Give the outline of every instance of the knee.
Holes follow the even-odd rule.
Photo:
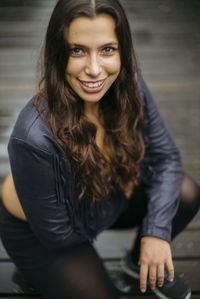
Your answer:
[[[188,174],[184,172],[182,177],[182,181],[180,193],[180,204],[181,204],[188,208],[199,207],[200,205],[200,187],[198,183]]]

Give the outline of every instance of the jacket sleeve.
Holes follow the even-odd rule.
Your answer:
[[[139,86],[144,103],[144,110],[147,121],[144,132],[144,139],[146,138],[147,145],[146,160],[146,172],[150,172],[151,174],[147,180],[147,195],[149,200],[148,202],[147,213],[143,220],[142,229],[142,236],[149,236],[149,235],[161,238],[170,242],[171,238],[172,220],[175,215],[178,208],[179,201],[178,198],[180,192],[181,184],[182,172],[181,157],[178,149],[160,114],[152,96],[146,84],[141,76],[139,78]]]
[[[69,201],[67,198],[69,190],[63,190],[64,187],[61,184],[61,175],[57,156],[46,151],[34,147],[19,139],[11,137],[8,145],[8,149],[12,175],[18,196],[30,227],[36,236],[45,247],[50,248],[60,248],[74,245],[86,241],[86,237],[80,234],[75,231],[71,222]],[[69,179],[69,174],[66,173],[67,179]],[[64,196],[66,198],[60,198]]]

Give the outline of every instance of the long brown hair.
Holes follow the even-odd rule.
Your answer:
[[[132,40],[130,28],[124,11],[120,3],[116,0],[59,0],[51,16],[46,35],[44,53],[44,69],[42,78],[40,84],[40,95],[35,102],[37,108],[39,104],[38,99],[46,102],[46,116],[49,120],[51,128],[57,141],[63,148],[67,157],[72,158],[77,166],[75,171],[78,179],[78,184],[81,190],[79,200],[85,194],[92,197],[93,200],[103,200],[108,199],[112,189],[117,188],[125,193],[128,185],[132,184],[132,191],[137,184],[140,171],[140,164],[143,157],[145,147],[141,132],[141,128],[143,120],[143,109],[141,100],[139,96],[135,75],[137,71],[137,65]],[[114,18],[116,25],[116,32],[119,42],[121,61],[121,69],[118,77],[111,87],[99,102],[99,108],[102,118],[102,124],[105,130],[104,144],[106,147],[109,158],[108,162],[96,144],[95,140],[97,129],[95,125],[88,120],[84,113],[84,102],[71,88],[65,78],[65,72],[69,54],[69,47],[66,39],[67,33],[70,23],[74,18],[82,16],[92,18],[101,13],[108,14]]]

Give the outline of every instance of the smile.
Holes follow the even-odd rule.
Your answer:
[[[80,85],[84,91],[89,92],[97,92],[101,91],[101,90],[103,87],[105,83],[106,79],[102,79],[104,80],[100,80],[95,82],[78,80],[80,84]]]
[[[103,83],[105,80],[105,79],[100,81],[94,82],[90,82],[82,81],[80,80],[81,83],[86,86],[91,88],[98,87],[103,84]]]

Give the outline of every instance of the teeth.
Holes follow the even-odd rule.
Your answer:
[[[101,84],[105,81],[101,80],[103,81],[99,81],[94,83],[89,82],[91,83],[83,82],[82,80],[82,84],[88,87],[93,88],[97,87],[101,85],[103,85]]]

